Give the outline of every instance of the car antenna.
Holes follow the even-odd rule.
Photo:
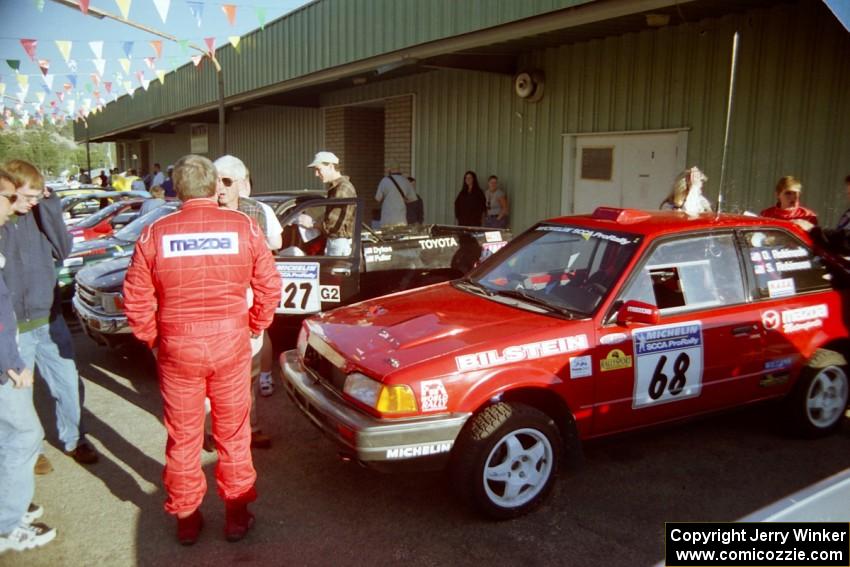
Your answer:
[[[720,216],[722,205],[722,192],[724,187],[726,168],[728,144],[734,92],[735,80],[737,65],[739,35],[739,31],[734,32],[732,44],[732,57],[730,69],[730,76],[728,98],[727,105],[723,146],[721,162],[721,169],[716,210],[716,218]]]

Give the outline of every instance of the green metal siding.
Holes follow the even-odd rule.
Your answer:
[[[677,128],[690,128],[687,163],[701,166],[710,178],[706,190],[712,201],[718,194],[732,35],[738,29],[741,37],[737,88],[731,133],[724,209],[758,211],[773,204],[773,185],[781,175],[793,174],[803,179],[803,202],[817,209],[824,224],[831,224],[846,207],[842,181],[850,171],[850,104],[846,103],[850,85],[850,38],[820,2],[806,1],[738,15],[646,31],[534,52],[526,58],[527,67],[542,67],[546,75],[545,97],[538,104],[528,103],[514,97],[510,77],[474,72],[442,71],[326,94],[322,105],[339,105],[415,92],[414,174],[425,199],[428,220],[451,222],[452,203],[466,169],[474,169],[481,179],[494,172],[505,182],[511,202],[512,227],[517,230],[561,211],[563,134]]]
[[[232,96],[316,72],[423,43],[447,38],[586,3],[594,0],[318,0],[244,37],[238,54],[229,44],[218,49],[217,54],[224,70],[225,95]],[[216,101],[216,80],[213,66],[205,60],[200,69],[188,64],[167,75],[165,85],[153,81],[148,91],[138,91],[133,98],[126,96],[108,105],[105,111],[89,118],[90,134],[95,136],[177,113]],[[77,129],[78,140],[85,135]]]

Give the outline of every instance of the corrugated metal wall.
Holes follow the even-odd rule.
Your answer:
[[[242,159],[251,172],[254,193],[322,187],[311,170],[306,167],[323,144],[323,128],[322,111],[318,109],[279,107],[266,107],[232,113],[228,127],[228,152]],[[211,139],[211,155],[217,156],[217,135],[215,145]]]
[[[471,32],[589,2],[594,0],[320,0],[243,37],[238,54],[230,45],[217,49],[217,55],[224,70],[225,96],[230,96],[344,64],[427,42]],[[216,78],[212,64],[205,60],[198,69],[190,63],[167,75],[164,86],[154,80],[147,91],[137,90],[133,98],[125,96],[107,106],[104,112],[89,117],[89,132],[95,136],[217,101]],[[80,131],[77,138],[85,135]]]
[[[474,169],[482,179],[494,172],[504,181],[511,199],[512,225],[515,231],[561,211],[563,133],[689,128],[688,163],[699,165],[710,177],[706,192],[714,199],[719,183],[732,34],[741,31],[741,46],[725,197],[727,208],[759,210],[773,204],[773,186],[780,175],[795,174],[804,182],[803,202],[817,209],[825,223],[832,223],[846,206],[842,180],[850,171],[850,103],[850,37],[821,3],[808,0],[736,16],[684,24],[529,53],[525,65],[545,70],[546,93],[541,103],[528,103],[514,97],[510,77],[477,72],[441,71],[324,95],[322,105],[336,105],[415,92],[415,157],[417,185],[425,197],[428,220],[451,222],[452,203],[466,169]]]

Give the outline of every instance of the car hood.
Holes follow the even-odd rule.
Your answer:
[[[112,292],[121,290],[131,258],[129,257],[123,257],[109,260],[86,267],[80,270],[76,275],[76,279],[79,284],[101,292]]]
[[[584,323],[540,314],[510,306],[459,290],[446,283],[387,296],[331,311],[310,320],[311,329],[320,335],[351,362],[375,377],[412,373],[416,367],[442,358],[436,367],[429,368],[429,374],[457,372],[460,368],[459,356],[495,350],[498,354],[508,347],[577,334]],[[498,366],[491,358],[485,366]]]
[[[107,237],[86,241],[78,242],[73,245],[70,257],[83,256],[87,256],[95,254],[104,254],[111,249],[120,253],[126,251],[131,254],[136,243],[128,242],[112,237]]]

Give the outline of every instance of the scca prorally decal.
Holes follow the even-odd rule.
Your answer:
[[[429,249],[453,247],[459,247],[458,243],[455,237],[442,237],[444,238],[438,238],[418,241],[422,249]]]
[[[573,227],[551,226],[539,226],[537,230],[555,232],[561,232],[571,234],[576,234],[582,236],[586,241],[590,238],[595,238],[612,242],[622,245],[626,245],[638,242],[638,237],[630,238],[608,233]]]
[[[525,360],[533,360],[577,351],[589,348],[586,335],[582,334],[520,345],[506,347],[500,352],[496,350],[490,350],[456,357],[456,363],[459,371],[479,370]]]
[[[221,232],[219,233],[194,233],[165,235],[162,241],[164,258],[212,255],[233,255],[239,253],[239,243],[238,232]]]

